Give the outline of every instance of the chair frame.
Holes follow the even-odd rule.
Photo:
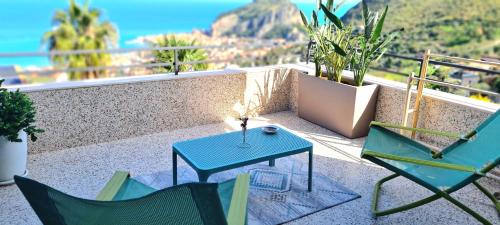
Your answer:
[[[450,196],[450,194],[468,184],[472,183],[493,202],[498,213],[500,213],[500,202],[485,188],[477,182],[478,179],[485,176],[487,172],[494,168],[499,162],[495,161],[480,169],[467,165],[444,163],[434,161],[418,159],[389,154],[381,153],[364,149],[361,157],[367,159],[388,169],[395,173],[378,181],[375,185],[372,199],[371,210],[375,217],[383,216],[408,210],[431,202],[443,198],[457,206],[484,224],[493,224],[479,214],[456,199]],[[428,189],[435,194],[426,198],[407,204],[390,209],[382,210],[377,209],[380,191],[382,184],[399,176],[403,176]],[[433,167],[461,171],[472,172],[473,175],[459,184],[445,190],[441,190],[413,177],[413,176],[379,159],[380,158]],[[477,133],[474,131],[462,136],[456,133],[444,132],[418,128],[413,128],[392,124],[377,122],[373,121],[370,126],[378,126],[384,128],[392,128],[436,135],[449,138],[459,138],[459,141],[467,141]],[[430,151],[434,158],[438,158],[447,152],[436,152]]]

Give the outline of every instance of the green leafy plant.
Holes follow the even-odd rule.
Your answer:
[[[10,142],[20,142],[22,141],[18,136],[19,131],[23,130],[28,134],[33,142],[37,140],[36,134],[44,131],[38,128],[34,125],[36,112],[33,103],[27,95],[17,90],[14,92],[9,91],[1,86],[4,81],[3,78],[0,82],[0,136],[6,137]]]
[[[321,5],[321,8],[328,20],[326,23],[327,31],[324,37],[326,40],[323,54],[327,70],[327,74],[328,80],[333,80],[340,83],[342,80],[342,72],[350,62],[352,54],[351,47],[353,41],[352,36],[352,25],[345,26],[334,14],[337,8],[333,8],[333,1],[328,1],[327,6]]]
[[[197,45],[197,41],[188,41],[180,39],[177,39],[174,35],[170,36],[165,35],[155,41],[152,45],[154,47],[172,47],[193,46]],[[178,62],[183,62],[200,61],[207,60],[208,58],[206,51],[202,49],[182,49],[178,51]],[[175,55],[173,50],[155,50],[153,52],[154,58],[153,63],[173,63]],[[208,64],[204,63],[200,63],[198,64],[183,64],[179,66],[179,71],[193,71],[208,70]],[[166,65],[168,66],[163,66],[156,69],[156,72],[164,73],[167,72],[174,72],[174,65]]]
[[[317,9],[313,10],[310,23],[302,10],[300,13],[304,26],[305,26],[311,40],[315,47],[312,57],[315,65],[315,74],[318,78],[323,76],[321,66],[323,63],[336,61],[333,58],[347,55],[345,51],[336,41],[338,41],[335,34],[336,30],[343,30],[343,25],[340,19],[331,12],[333,9],[333,0],[329,0],[326,6],[322,4],[320,0],[319,0]],[[318,20],[318,13],[320,10],[324,12],[325,22],[321,27]],[[333,80],[333,74],[329,72],[328,79]]]
[[[498,93],[500,93],[500,77],[496,77],[494,81],[493,82],[492,86],[492,90]]]
[[[389,44],[395,39],[399,32],[399,30],[386,35],[382,35],[382,31],[388,8],[386,5],[384,12],[379,16],[379,12],[373,12],[369,10],[365,0],[362,1],[364,25],[364,33],[355,38],[356,40],[357,48],[354,52],[351,61],[351,68],[354,74],[354,82],[356,86],[362,86],[364,79],[364,77],[371,63],[379,59],[385,52]]]
[[[300,11],[301,18],[304,25],[308,34],[310,39],[309,48],[313,47],[316,47],[317,48],[312,51],[312,60],[315,66],[315,76],[318,77],[322,77],[322,74],[321,65],[323,61],[323,56],[321,51],[319,51],[316,46],[318,45],[312,45],[315,43],[314,40],[319,38],[323,35],[319,31],[319,25],[316,10],[313,10],[311,18],[311,22],[310,23],[304,13]]]
[[[74,0],[70,0],[68,10],[57,10],[54,14],[52,21],[55,28],[45,33],[42,39],[42,43],[47,45],[49,51],[57,50],[58,51],[81,50],[103,50],[115,45],[118,39],[117,29],[113,24],[107,21],[103,22],[100,21],[101,11],[94,8],[90,8],[87,0],[84,5],[77,4]],[[65,68],[81,68],[107,66],[111,64],[111,58],[110,54],[104,53],[94,53],[90,54],[60,55],[51,56],[51,60],[56,67]],[[95,70],[93,71],[74,71],[69,73],[69,78],[73,80],[88,79],[97,78],[106,75],[105,70]]]

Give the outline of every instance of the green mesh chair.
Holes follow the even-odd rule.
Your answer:
[[[441,198],[448,200],[468,213],[484,224],[492,224],[487,220],[449,195],[471,183],[472,183],[493,202],[498,212],[500,212],[500,205],[493,195],[476,181],[483,177],[491,170],[500,164],[500,109],[482,123],[477,129],[464,136],[456,134],[416,128],[410,128],[376,122],[372,122],[369,134],[362,150],[361,157],[371,161],[396,173],[379,181],[375,186],[372,204],[372,211],[375,216],[382,216],[408,210],[428,203]],[[377,205],[380,188],[383,183],[399,176],[403,176],[430,190],[436,194],[424,199],[399,207],[381,211],[377,210]],[[386,128],[394,128],[459,139],[437,154],[428,147]]]
[[[44,224],[58,225],[82,224],[143,224],[154,225],[158,224],[179,225],[193,224],[218,225],[224,224],[237,225],[242,225],[246,223],[246,211],[249,183],[249,174],[241,174],[235,179],[218,184],[204,183],[192,183],[180,185],[160,190],[159,191],[129,178],[129,173],[118,171],[101,191],[96,200],[90,200],[74,197],[32,180],[17,176],[14,180],[40,219]]]

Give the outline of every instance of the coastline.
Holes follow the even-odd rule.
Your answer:
[[[220,3],[214,2],[196,2],[196,4],[190,4],[190,14],[199,15],[195,18],[186,18],[186,13],[176,9],[185,7],[188,3],[178,2],[174,4],[169,2],[150,2],[132,1],[124,0],[123,4],[118,4],[106,1],[92,1],[92,7],[103,9],[105,17],[118,26],[120,33],[120,48],[127,48],[136,47],[131,41],[140,37],[168,33],[185,33],[195,29],[209,29],[212,22],[222,13],[233,10],[250,2],[252,0],[233,2],[229,1]],[[0,52],[33,52],[43,50],[40,45],[40,39],[44,32],[51,29],[50,21],[55,9],[65,9],[67,2],[52,1],[46,2],[35,1],[28,3],[17,3],[13,1],[4,3],[5,8],[0,9],[0,27],[2,31],[2,37],[0,41]],[[30,65],[41,66],[45,60],[48,65],[48,60],[18,58],[14,60],[0,59],[0,65],[15,65],[26,66]],[[315,6],[314,2],[295,1],[298,8],[309,14]],[[349,0],[339,11],[339,16],[341,16],[360,0]],[[16,23],[12,23],[12,18],[17,18]],[[12,10],[19,7],[24,10]],[[26,18],[26,14],[31,15]]]
[[[247,3],[242,2],[228,4],[204,3],[201,5],[197,4],[191,11],[204,13],[200,18],[185,20],[180,17],[176,18],[172,15],[167,16],[163,13],[159,15],[154,15],[159,7],[155,4],[137,5],[131,5],[131,3],[122,6],[109,3],[94,3],[94,7],[104,9],[106,18],[116,24],[120,32],[119,48],[127,48],[144,47],[151,38],[166,35],[172,35],[186,37],[190,35],[194,35],[200,39],[200,45],[221,45],[237,43],[242,39],[237,40],[230,38],[216,37],[223,40],[216,40],[199,34],[205,33],[206,35],[211,25],[222,13],[231,11],[235,9],[246,5]],[[39,22],[37,30],[32,30],[31,26],[16,26],[18,30],[30,35],[25,37],[17,35],[10,37],[8,33],[3,33],[4,37],[0,44],[0,52],[35,52],[44,50],[40,44],[39,38],[45,30],[50,30],[47,26],[54,10],[58,8],[65,8],[60,3],[56,4],[52,6],[45,6],[33,13],[47,17]],[[13,57],[9,58],[0,58],[0,67],[9,66],[15,66],[25,68],[41,68],[50,67],[51,63],[47,57]],[[125,12],[130,11],[133,6],[138,9],[141,20],[136,22],[132,21],[130,17],[125,17]],[[295,2],[295,5],[308,14],[315,7],[313,3]],[[343,15],[360,0],[349,0],[344,6],[339,9],[339,16]],[[169,4],[167,11],[175,12],[173,7]],[[6,26],[0,22],[0,27],[5,28]],[[185,13],[176,12],[176,14],[185,15]],[[146,26],[138,25],[143,23],[148,25]],[[145,9],[148,13],[144,15]],[[151,13],[147,10],[154,10]],[[162,23],[157,23],[157,21],[162,21]],[[160,4],[164,6],[165,2]],[[127,23],[133,23],[133,26]]]

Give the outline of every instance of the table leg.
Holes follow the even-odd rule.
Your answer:
[[[200,184],[201,183],[206,183],[207,181],[209,176],[210,176],[209,174],[201,173],[198,172],[198,176]]]
[[[308,167],[309,165],[308,172],[308,191],[311,192],[312,190],[312,179],[313,163],[313,153],[312,148],[309,152],[309,163]]]
[[[173,172],[173,186],[177,185],[177,154],[174,150],[172,156]]]
[[[275,159],[271,159],[273,160],[269,160],[269,165],[270,167],[274,167],[275,165]]]

